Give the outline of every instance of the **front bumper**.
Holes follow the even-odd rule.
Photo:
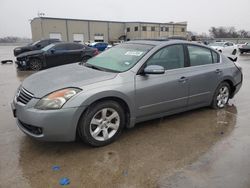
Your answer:
[[[18,118],[17,119],[17,124],[20,129],[26,134],[38,140],[47,141],[73,141],[75,140],[77,125],[82,113],[86,107],[82,107],[68,108],[56,110],[39,110],[29,106],[30,102],[34,104],[39,100],[37,99],[33,99],[26,105],[21,104],[23,103],[17,102],[15,98],[11,105],[14,117]]]
[[[27,62],[25,61],[15,61],[16,65],[17,63],[17,68],[22,69],[27,69],[28,67]]]

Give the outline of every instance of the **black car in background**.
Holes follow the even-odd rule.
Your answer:
[[[39,70],[57,66],[72,63],[79,62],[83,62],[94,56],[98,54],[98,50],[81,44],[75,43],[71,43],[61,42],[59,43],[54,43],[47,46],[40,50],[31,51],[29,52],[23,53],[18,56],[17,55],[17,60],[16,62],[18,66],[19,69],[24,69]]]
[[[43,39],[45,40],[40,40],[33,43],[31,43],[27,45],[22,47],[18,47],[14,49],[14,56],[17,56],[21,54],[22,53],[35,50],[39,50],[45,47],[50,44],[57,42],[61,42],[60,41],[59,39]]]
[[[239,47],[239,50],[241,54],[245,53],[249,53],[250,51],[250,44],[248,43],[249,44],[245,44]]]

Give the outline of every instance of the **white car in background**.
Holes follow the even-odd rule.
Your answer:
[[[231,42],[227,42],[223,41],[225,42],[214,42],[209,44],[210,47],[220,52],[221,53],[222,53],[226,56],[234,60],[237,59],[238,46],[235,44]]]
[[[248,45],[248,42],[239,42],[237,45],[238,48],[242,48],[243,46]]]

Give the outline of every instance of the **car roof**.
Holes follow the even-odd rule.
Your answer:
[[[80,45],[85,46],[83,44],[72,42],[57,42],[52,44],[58,45],[62,45],[63,43],[63,45],[68,44]]]
[[[124,43],[131,44],[138,44],[151,45],[155,46],[162,45],[177,44],[193,44],[203,46],[205,45],[202,45],[191,42],[184,40],[157,40],[159,39],[155,40],[151,40],[151,39],[149,40],[132,40]]]

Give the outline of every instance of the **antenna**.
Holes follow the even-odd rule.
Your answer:
[[[38,15],[37,13],[38,17],[44,17],[45,15],[45,13],[41,12],[38,11]]]

